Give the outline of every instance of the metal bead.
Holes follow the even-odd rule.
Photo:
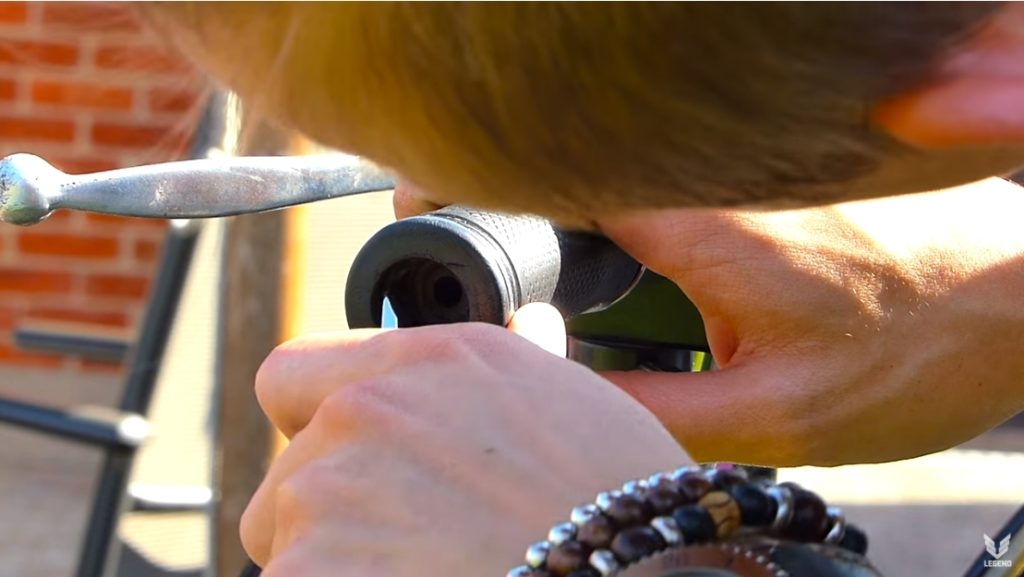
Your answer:
[[[549,531],[547,538],[550,543],[554,545],[558,545],[566,541],[574,538],[577,530],[577,526],[570,522],[565,522],[553,526]]]
[[[533,568],[526,566],[518,566],[508,571],[505,577],[531,577],[533,574]]]
[[[767,488],[766,492],[775,500],[777,505],[775,517],[770,527],[771,531],[776,532],[787,526],[792,517],[793,511],[793,497],[791,491],[785,487],[775,485]]]
[[[830,528],[824,540],[825,543],[834,544],[838,544],[844,537],[846,530],[846,522],[844,513],[839,507],[831,506],[827,509]]]
[[[601,513],[601,509],[596,504],[586,504],[588,505],[579,506],[573,509],[570,516],[570,521],[575,525],[580,526]]]
[[[592,552],[589,558],[590,565],[600,573],[602,577],[613,577],[618,573],[621,568],[613,552],[606,549],[599,549]]]
[[[595,504],[603,511],[606,511],[609,506],[617,499],[623,495],[622,491],[614,490],[616,491],[604,492],[598,494],[595,500]]]
[[[622,492],[626,494],[638,495],[648,488],[648,484],[646,480],[633,480],[625,483],[622,487]]]
[[[530,545],[526,552],[525,559],[529,567],[534,568],[542,568],[545,564],[552,545],[550,542],[542,541]]]
[[[672,517],[664,516],[653,518],[649,525],[658,532],[669,546],[674,545],[681,544],[684,539],[679,527],[675,520]]]

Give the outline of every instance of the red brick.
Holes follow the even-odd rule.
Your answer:
[[[160,252],[161,244],[154,241],[142,239],[143,240],[137,240],[134,247],[134,255],[137,260],[143,262],[152,262],[156,260]]]
[[[173,52],[155,47],[143,45],[114,45],[110,46],[103,46],[98,49],[95,62],[99,68],[104,69],[172,73],[183,73],[192,70],[192,66],[181,56]]]
[[[0,2],[0,23],[15,24],[24,23],[27,19],[27,7],[25,2],[18,2],[12,1],[10,2]]]
[[[34,231],[66,230],[61,227],[70,226],[75,219],[76,212],[67,210],[56,210],[41,223],[33,227]]]
[[[67,158],[53,157],[47,157],[47,160],[56,167],[65,172],[72,174],[81,174],[106,171],[119,168],[120,166],[116,161],[106,158],[74,157]]]
[[[116,147],[141,148],[150,148],[158,146],[168,146],[172,143],[181,141],[184,136],[175,126],[162,126],[108,123],[97,123],[92,128],[92,141],[97,144]]]
[[[35,271],[16,268],[5,267],[0,269],[0,292],[47,293],[62,293],[70,291],[72,287],[72,278],[71,273],[51,271]]]
[[[0,344],[0,363],[37,367],[58,367],[62,365],[64,361],[63,357],[55,355],[47,355],[23,351],[11,345],[5,344]]]
[[[42,17],[43,24],[49,27],[77,31],[113,32],[136,31],[141,29],[140,22],[130,4],[126,4],[92,1],[94,2],[48,2],[42,3],[43,10]]]
[[[25,317],[34,320],[65,321],[115,327],[127,327],[130,319],[126,313],[119,311],[98,311],[63,308],[36,308],[29,310]]]
[[[21,232],[18,236],[18,248],[22,253],[32,255],[69,256],[84,259],[110,259],[116,257],[119,251],[119,244],[116,238],[106,237],[84,236],[69,234],[26,232]]]
[[[8,139],[31,140],[58,142],[69,142],[73,140],[75,130],[74,123],[69,120],[58,120],[39,118],[0,117],[0,138]]]
[[[79,55],[79,50],[74,44],[41,41],[19,40],[5,39],[0,41],[0,64],[14,64],[64,66],[71,66],[77,63]]]
[[[117,216],[99,213],[87,213],[85,216],[87,224],[92,228],[92,225],[112,227],[143,227],[157,229],[165,229],[169,225],[169,221],[164,219],[142,218],[134,218]]]
[[[146,295],[148,287],[148,278],[136,276],[109,274],[111,275],[95,275],[88,278],[86,282],[86,293],[93,296],[101,296],[124,297],[140,298]]]
[[[8,308],[0,308],[0,329],[7,331],[14,327],[15,322],[20,315],[15,310]]]
[[[198,92],[191,90],[180,90],[165,88],[155,88],[148,91],[149,106],[152,111],[161,112],[187,112],[194,109],[198,105],[199,97]]]
[[[45,104],[124,110],[130,109],[132,105],[133,93],[131,89],[120,86],[108,86],[86,83],[51,81],[35,81],[31,88],[31,97],[34,102]]]
[[[16,95],[16,82],[11,79],[0,79],[0,100],[7,101],[15,100]]]

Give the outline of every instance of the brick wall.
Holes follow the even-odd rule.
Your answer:
[[[182,156],[200,104],[203,84],[200,75],[139,24],[130,5],[104,2],[66,3],[0,2],[0,156],[22,151],[38,154],[66,172],[89,172],[174,159]],[[164,233],[163,222],[59,212],[42,224],[25,229],[0,224],[0,367],[15,366],[67,371],[103,369],[81,360],[25,353],[12,347],[11,328],[30,320],[82,321],[112,327],[131,328],[138,319]]]

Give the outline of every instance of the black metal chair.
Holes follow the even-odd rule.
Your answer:
[[[202,226],[201,221],[174,221],[169,227],[157,273],[135,342],[130,344],[109,336],[58,332],[46,327],[23,327],[14,335],[19,346],[38,351],[78,355],[95,359],[127,362],[125,383],[118,407],[107,410],[66,410],[0,397],[0,422],[97,448],[103,452],[103,459],[79,556],[76,577],[108,577],[115,574],[121,562],[122,545],[117,535],[118,522],[126,510],[195,510],[210,507],[209,499],[168,499],[159,495],[155,498],[142,491],[129,491],[129,478],[140,447],[147,437],[149,426],[147,419],[157,380]],[[205,157],[212,147],[224,142],[226,95],[217,92],[211,98],[193,141],[191,158]],[[128,566],[138,567],[143,564],[138,555],[127,554],[123,560]]]

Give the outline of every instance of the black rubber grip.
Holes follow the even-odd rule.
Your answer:
[[[542,218],[501,214],[456,207],[449,207],[435,212],[398,221],[382,229],[367,242],[357,256],[349,273],[345,297],[348,322],[351,328],[380,327],[381,305],[387,295],[403,327],[473,321],[505,325],[516,309],[530,302],[547,302],[558,308],[566,318],[607,307],[628,292],[642,272],[642,266],[603,236],[561,230]]]

